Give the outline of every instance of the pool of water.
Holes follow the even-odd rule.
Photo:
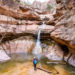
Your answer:
[[[42,65],[42,67],[48,70],[49,71],[51,71],[55,74],[53,75],[58,75],[56,74],[61,75],[75,75],[75,67],[72,66],[68,64],[65,63],[67,62],[59,61],[54,61],[46,59],[42,59],[41,61]],[[51,63],[47,63],[47,62],[51,62]],[[53,62],[54,63],[52,63],[52,62]],[[57,62],[57,63],[56,64],[56,62]]]
[[[19,61],[17,60],[13,60],[3,63],[0,64],[0,75],[31,75],[30,72],[31,71],[33,70],[33,66],[32,59],[30,60],[23,60]],[[40,62],[41,63],[38,63],[37,67],[41,68],[49,72],[52,72],[53,74],[54,75],[75,75],[75,68],[69,65],[65,65],[57,64],[54,63],[53,65],[53,63],[49,64],[45,63],[49,60],[42,59]],[[40,74],[38,73],[38,75],[42,75]]]

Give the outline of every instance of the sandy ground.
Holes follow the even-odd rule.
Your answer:
[[[6,63],[2,65],[0,65],[0,75],[72,75],[73,74],[69,74],[64,68],[61,67],[63,66],[55,66],[55,69],[60,73],[58,74],[55,73],[57,72],[53,71],[52,70],[52,69],[48,71],[54,72],[52,73],[48,73],[39,69],[36,70],[38,71],[34,71],[33,64],[30,62],[25,62],[21,63],[17,62],[18,63],[14,62],[8,62],[10,63]],[[46,69],[45,67],[43,70]],[[1,69],[1,67],[2,67],[2,68]],[[54,73],[55,74],[53,74],[53,73]]]
[[[15,67],[11,68],[13,67],[10,67],[2,71],[2,73],[0,70],[0,75],[36,75],[34,74],[39,75],[53,75],[40,70],[34,71],[33,67],[31,63],[26,63],[24,64],[25,63],[21,64],[18,63]],[[28,65],[30,64],[30,66]]]
[[[30,70],[29,75],[36,75],[34,74],[39,75],[52,75],[54,74],[50,74],[40,70],[34,71],[35,70]]]

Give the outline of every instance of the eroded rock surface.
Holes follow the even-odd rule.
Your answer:
[[[7,42],[6,43],[1,45],[0,48],[5,50],[7,54],[8,54],[17,53],[15,54],[20,53],[32,53],[32,51],[35,45],[35,43],[32,37],[29,39],[28,38],[30,37],[20,37],[22,38],[15,39],[11,41]]]
[[[58,2],[57,7],[57,11],[55,15],[54,14],[55,20],[56,25],[55,23],[55,29],[51,34],[50,36],[57,42],[62,45],[64,45],[68,48],[64,48],[70,52],[68,53],[72,53],[72,55],[69,59],[69,55],[66,59],[66,61],[70,64],[74,66],[74,60],[73,60],[75,57],[74,58],[75,52],[75,20],[74,22],[75,18],[75,6],[74,8],[75,3],[74,0],[57,0],[57,4]],[[66,51],[63,49],[62,47],[63,51]],[[65,53],[64,54],[65,56]]]
[[[75,9],[74,9],[74,6],[71,7],[71,10],[69,11],[69,10],[66,10],[70,8],[68,6],[67,9],[65,9],[65,12],[64,9],[60,9],[59,11],[63,11],[64,12],[63,15],[56,20],[56,25],[55,25],[56,28],[55,29],[51,34],[51,36],[54,40],[57,41],[58,43],[68,46],[68,48],[72,54],[75,54],[75,21],[74,20],[75,20]],[[70,4],[71,3],[71,1],[68,0]],[[71,5],[73,5],[74,2],[72,1],[72,4]],[[64,0],[64,1],[67,1],[67,0]],[[66,7],[66,4],[65,4],[65,7]],[[62,2],[63,3],[63,2]],[[61,3],[60,3],[61,4]],[[62,4],[63,5],[63,4]],[[58,13],[57,14],[58,14]]]
[[[1,6],[0,4],[0,14],[13,17],[14,18],[19,19],[23,19],[36,20],[40,20],[40,19],[39,15],[35,12],[31,11],[25,12],[26,13],[19,11],[21,10],[16,10],[9,8],[5,6]]]
[[[59,60],[59,61],[63,59],[63,52],[61,48],[60,48],[58,44],[56,44],[52,46],[48,46],[47,48],[47,52],[46,50],[45,56],[49,58],[47,59],[54,60]]]
[[[22,33],[28,33],[37,34],[40,28],[40,26],[38,25],[7,25],[4,24],[0,25],[0,34],[8,32],[7,33],[17,34]],[[49,33],[54,30],[54,26],[50,26],[48,25],[41,31],[44,33]]]

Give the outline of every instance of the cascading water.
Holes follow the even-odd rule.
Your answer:
[[[33,51],[33,54],[37,55],[37,56],[39,60],[41,53],[42,55],[42,49],[40,44],[41,44],[40,40],[40,36],[41,32],[45,27],[46,25],[44,21],[43,23],[40,27],[38,34],[37,41],[35,47]]]

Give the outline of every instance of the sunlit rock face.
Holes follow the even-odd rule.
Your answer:
[[[45,10],[47,7],[48,2],[44,2],[42,3],[39,1],[34,1],[32,6],[33,8],[37,8],[43,10]]]
[[[25,5],[29,4],[27,5],[31,5],[31,7],[32,7],[39,10],[44,11],[48,10],[47,11],[49,10],[49,13],[51,10],[52,13],[56,13],[55,9],[56,10],[55,6],[56,8],[56,0],[20,0],[21,4]]]
[[[60,48],[58,44],[53,45],[55,46],[48,46],[46,50],[47,50],[45,54],[46,57],[51,60],[62,60],[63,58],[63,52],[61,48]]]
[[[7,54],[18,53],[31,53],[35,45],[35,42],[32,40],[27,39],[23,37],[18,39],[17,39],[7,42],[4,44],[3,43],[3,47],[1,46],[3,48],[4,48],[7,53]],[[27,38],[28,38],[28,37],[27,36]]]
[[[20,0],[20,2],[24,3],[31,4],[35,2],[48,2],[50,0]]]

